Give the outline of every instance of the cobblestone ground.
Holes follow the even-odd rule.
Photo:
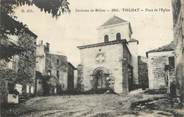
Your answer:
[[[172,117],[176,116],[176,117],[180,116],[182,117],[184,114],[184,110],[180,109],[176,110],[175,108],[174,112],[176,113],[173,113],[173,111],[165,111],[157,109],[158,110],[145,109],[147,108],[141,109],[133,109],[131,108],[131,104],[139,100],[144,100],[162,97],[164,95],[143,95],[145,94],[133,95],[123,96],[112,94],[95,94],[93,95],[85,95],[63,96],[57,96],[41,97],[37,97],[29,100],[19,105],[14,109],[9,109],[4,116],[6,117],[10,116],[15,117],[15,116],[20,117],[138,117]],[[169,105],[165,104],[165,106],[162,102],[163,108],[168,107],[169,110]],[[179,113],[181,114],[175,114],[177,113],[175,112]]]

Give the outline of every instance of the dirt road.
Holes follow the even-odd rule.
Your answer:
[[[132,103],[133,102],[137,100],[143,100],[153,98],[152,94],[151,96],[147,95],[121,96],[113,94],[102,94],[98,95],[94,94],[95,95],[85,95],[63,96],[57,96],[41,97],[37,97],[29,100],[24,103],[19,105],[15,110],[9,112],[6,116],[12,116],[33,117],[119,117],[138,117],[149,117],[147,116],[154,117],[171,117],[175,116],[171,113],[157,110],[152,111],[148,110],[142,111],[133,111],[130,107]],[[160,97],[158,96],[153,96],[156,97]]]

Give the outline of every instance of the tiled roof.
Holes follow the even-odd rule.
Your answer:
[[[35,38],[37,38],[37,35],[31,31],[30,31],[28,27],[21,22],[20,22],[15,19],[4,13],[1,13],[0,11],[1,16],[1,20],[0,24],[1,22],[0,26],[4,28],[9,31],[9,34],[16,35],[14,34],[19,35],[17,34],[22,32],[22,30],[29,34]]]
[[[106,26],[110,25],[117,24],[125,22],[127,22],[127,21],[116,16],[114,16],[111,18],[102,25],[100,26]]]
[[[175,48],[176,47],[174,41],[171,42],[171,43],[160,47],[156,49],[151,50],[147,52],[146,51],[146,55],[149,53],[156,52],[169,51],[173,51]]]

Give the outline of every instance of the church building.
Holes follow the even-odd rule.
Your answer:
[[[120,18],[116,16],[113,16],[97,29],[98,31],[98,42],[94,44],[79,46],[78,47],[80,51],[81,59],[81,68],[82,66],[81,73],[81,78],[84,91],[95,90],[93,91],[98,91],[100,90],[105,91],[110,89],[117,93],[127,93],[131,90],[135,88],[133,87],[138,84],[138,59],[137,52],[138,48],[137,47],[139,43],[139,42],[131,37],[133,32],[131,26],[130,22],[127,21]]]

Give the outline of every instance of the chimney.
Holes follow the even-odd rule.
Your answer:
[[[38,45],[43,45],[43,40],[39,40]]]
[[[50,44],[47,42],[45,46],[45,51],[48,52],[49,52],[50,48]]]

